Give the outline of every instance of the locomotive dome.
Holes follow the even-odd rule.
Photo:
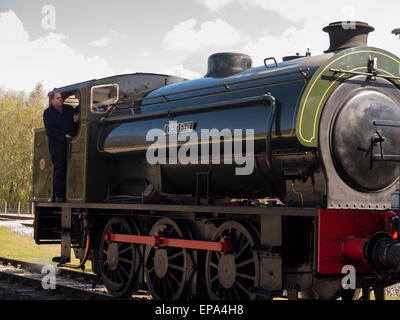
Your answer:
[[[252,61],[251,57],[245,54],[237,53],[218,53],[211,55],[208,59],[208,71],[205,77],[215,77],[215,78],[231,76],[232,75],[246,70],[252,68]]]

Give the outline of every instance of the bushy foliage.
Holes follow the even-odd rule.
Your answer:
[[[23,92],[16,92],[0,90],[0,204],[7,200],[10,203],[25,202],[30,200],[31,196],[34,132],[34,128],[38,128],[43,127],[42,115],[45,108],[48,103],[47,95],[43,88],[42,84],[39,83],[34,90],[27,95]]]

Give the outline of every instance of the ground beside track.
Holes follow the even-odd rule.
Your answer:
[[[57,265],[51,261],[54,256],[60,256],[60,245],[37,245],[31,236],[22,235],[27,232],[22,229],[27,227],[17,227],[17,222],[12,222],[14,223],[0,221],[0,256],[8,258],[47,265]],[[91,263],[89,260],[85,266],[85,272],[91,272]],[[72,253],[71,260],[71,264],[79,264],[79,260],[74,258]]]

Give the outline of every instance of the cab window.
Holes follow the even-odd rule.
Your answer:
[[[78,107],[80,104],[80,95],[78,91],[73,91],[75,92],[69,92],[63,95],[65,96],[64,100],[64,104],[72,106],[74,108]]]
[[[119,88],[118,84],[111,84],[109,85],[105,85],[95,86],[91,88],[91,111],[94,113],[103,113],[107,111],[110,105],[118,101],[119,97]]]

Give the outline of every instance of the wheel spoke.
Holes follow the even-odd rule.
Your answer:
[[[124,249],[120,250],[119,249],[119,253],[120,255],[124,253],[132,250],[131,246],[128,247]]]
[[[175,282],[179,285],[180,285],[180,281],[174,276],[172,272],[168,274],[170,278],[172,278],[174,281]]]
[[[111,272],[108,268],[105,270],[105,274],[108,279],[110,279],[111,275]]]
[[[234,299],[239,300],[240,300],[240,294],[235,286],[232,287],[232,288],[234,296]]]
[[[129,279],[130,275],[129,277],[129,274],[125,268],[126,267],[124,267],[121,265],[119,265],[120,270],[125,274],[128,279]]]
[[[210,267],[214,267],[212,268],[218,269],[218,265],[214,263],[210,263]]]
[[[121,224],[119,224],[118,231],[115,233],[119,234],[117,233],[122,234],[123,234],[125,230],[124,231],[124,226]]]
[[[217,291],[216,289],[217,294],[221,292],[222,292],[223,289],[220,283],[218,281]]]
[[[178,257],[183,255],[184,254],[183,250],[180,250],[179,252],[171,256],[168,256],[168,260],[170,261]]]
[[[236,258],[237,259],[240,257],[250,244],[248,241],[243,247],[241,247],[240,251],[237,253]]]
[[[160,281],[163,291],[164,295],[164,299],[168,299],[167,285],[165,281],[161,280]]]
[[[123,277],[122,276],[118,268],[117,270],[116,268],[115,272],[117,279],[118,281],[119,279],[119,283],[124,283]]]
[[[180,266],[176,265],[170,263],[168,266],[168,268],[170,268],[178,270],[183,272],[184,270],[184,268]]]
[[[174,295],[174,291],[175,291],[173,287],[173,286],[168,278],[168,277],[169,276],[165,277],[166,282],[168,286],[169,290],[170,291],[172,296]]]
[[[245,274],[237,272],[236,274],[237,276],[238,277],[254,281],[256,279],[254,278],[256,277]]]
[[[237,281],[234,283],[234,287],[235,285],[237,286],[244,292],[249,296],[250,296],[250,292],[245,288],[243,286],[239,281]]]
[[[128,259],[123,258],[119,258],[119,262],[120,261],[127,263],[131,265],[133,264],[133,261]]]
[[[236,265],[237,270],[238,269],[242,267],[251,263],[255,262],[255,260],[253,256],[252,258],[244,261]]]
[[[156,276],[155,275],[151,282],[151,286],[154,288],[156,286],[154,286],[157,279],[160,279]]]

